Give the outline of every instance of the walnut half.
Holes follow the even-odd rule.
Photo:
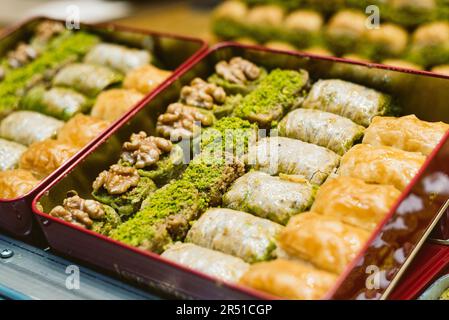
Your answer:
[[[261,69],[257,66],[251,62],[240,57],[235,57],[230,60],[229,63],[226,61],[222,61],[217,64],[215,68],[218,75],[219,75],[226,80],[232,83],[243,85],[249,81],[253,81],[259,78],[261,74]]]
[[[122,194],[129,190],[130,188],[135,187],[139,183],[140,177],[136,168],[132,167],[126,167],[119,165],[112,165],[108,171],[102,171],[93,184],[94,191],[98,191],[102,187],[107,190],[109,194],[113,195],[117,195]]]
[[[62,206],[57,206],[51,210],[50,215],[60,218],[66,221],[82,227],[88,228],[93,225],[93,220],[99,220],[103,218],[105,214],[103,207],[100,203],[94,200],[87,200],[83,199],[77,195],[75,195],[65,199]]]
[[[181,91],[181,100],[188,105],[203,108],[210,110],[217,104],[222,104],[225,102],[226,96],[224,89],[214,84],[209,83],[199,78],[196,78],[191,82],[190,86],[184,86]]]
[[[47,41],[51,39],[52,37],[61,33],[65,30],[65,26],[62,23],[54,21],[47,20],[42,22],[36,27],[36,36],[39,40],[43,41]]]
[[[198,108],[187,106],[181,103],[172,103],[167,109],[166,113],[159,116],[156,129],[158,134],[168,139],[174,140],[178,140],[182,138],[190,138],[194,136],[194,131],[197,123],[203,126],[208,126],[212,125],[214,119],[212,115],[208,115],[202,112]]]
[[[173,147],[171,141],[158,137],[149,136],[144,132],[142,131],[137,134],[133,134],[130,139],[130,141],[123,144],[121,158],[124,161],[129,163],[138,169],[141,169],[156,163],[162,154],[169,153]]]
[[[32,46],[22,42],[23,43],[19,43],[19,44],[15,50],[9,52],[7,56],[9,66],[12,68],[18,68],[30,62],[35,59],[38,55],[36,51]]]

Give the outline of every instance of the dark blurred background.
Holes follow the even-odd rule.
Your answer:
[[[107,0],[76,0],[72,1],[60,0],[0,0],[0,29],[6,25],[15,23],[32,16],[41,15],[62,19],[78,13],[81,22],[94,23],[108,21],[114,21],[129,26],[147,28],[158,31],[163,31],[199,37],[209,41],[213,41],[210,31],[209,24],[210,11],[220,1],[214,0],[194,0],[188,1],[166,0],[115,1]]]

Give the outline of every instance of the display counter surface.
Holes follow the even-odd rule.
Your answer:
[[[0,300],[4,299],[27,300],[33,299],[40,300],[52,299],[63,300],[90,300],[94,299],[125,300],[158,299],[158,296],[151,294],[107,276],[98,273],[74,262],[54,255],[49,250],[34,247],[0,234],[0,253],[12,252],[12,256],[8,258],[0,258]]]

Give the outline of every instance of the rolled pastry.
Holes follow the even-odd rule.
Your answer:
[[[46,116],[36,112],[30,111],[16,111],[4,119],[0,124],[0,137],[28,146],[34,143],[56,136],[57,132],[64,124],[63,122],[51,117]]]
[[[427,156],[431,153],[442,139],[446,132],[449,131],[449,125],[442,122],[428,122],[420,120],[414,115],[409,115],[400,118],[390,117],[375,117],[370,126],[366,129],[363,143],[369,144],[375,146],[389,146],[401,149],[405,151],[414,152],[419,152]]]
[[[182,243],[178,242],[168,248],[161,256],[192,269],[206,274],[221,280],[231,282],[238,282],[241,277],[248,269],[250,266],[241,259],[216,251],[205,248],[189,243]]]
[[[346,153],[353,145],[353,144],[363,136],[364,127],[358,125],[346,118],[330,113],[318,110],[308,109],[298,109],[290,112],[279,124],[278,127],[280,135],[325,147],[340,155]]]
[[[408,44],[408,34],[407,30],[397,25],[390,23],[380,24],[379,28],[367,29],[365,33],[366,38],[363,44],[365,54],[374,59],[379,59],[391,57],[398,57],[404,54]]]
[[[367,29],[365,25],[366,17],[362,11],[354,10],[342,10],[331,17],[325,29],[325,36],[328,46],[336,53],[340,55],[354,50],[362,39]]]
[[[21,109],[37,111],[42,113],[65,121],[73,117],[75,114],[88,111],[92,104],[90,100],[83,95],[71,89],[55,87],[47,90],[42,86],[36,86],[27,93],[21,102]]]
[[[247,162],[256,169],[274,175],[281,173],[289,175],[301,175],[312,183],[319,185],[323,183],[328,176],[339,165],[340,157],[332,151],[325,148],[290,138],[278,137],[272,137],[260,140],[256,145],[251,147],[248,156]]]
[[[399,197],[401,192],[391,185],[374,185],[365,183],[363,180],[349,177],[337,177],[333,179],[330,179],[324,184],[320,188],[317,193],[315,201],[312,207],[312,211],[327,216],[336,218],[347,224],[364,229],[368,231],[372,231],[391,209],[394,204]]]
[[[248,60],[239,57],[235,57],[228,61],[223,60],[215,65],[215,73],[208,78],[208,82],[215,84],[225,90],[228,95],[235,95],[240,94],[245,95],[254,90],[263,78],[267,76],[267,71]]]
[[[93,117],[82,114],[78,114],[67,122],[60,130],[58,134],[58,140],[64,143],[72,145],[81,148],[83,147],[96,138],[102,133],[109,127],[109,122],[103,120],[97,119]]]
[[[62,143],[56,140],[48,139],[32,144],[27,151],[23,153],[19,163],[19,168],[22,169],[31,171],[36,177],[43,178],[50,174],[74,155],[75,155],[78,150],[76,147]]]
[[[436,65],[447,63],[449,58],[449,21],[436,21],[421,25],[413,33],[410,51],[410,56],[413,61],[414,62],[427,67],[432,67]]]
[[[282,70],[278,69],[273,71],[266,77],[262,80],[257,88],[242,99],[241,103],[236,106],[234,110],[234,115],[252,122],[256,122],[262,127],[271,127],[273,123],[281,119],[285,113],[299,106],[304,101],[304,89],[309,82],[309,75],[307,71],[303,70],[296,71],[292,70]]]
[[[307,212],[293,217],[285,228],[281,232],[279,236],[279,245],[290,255],[307,261],[312,263],[317,267],[338,274],[340,274],[356,256],[370,236],[370,233],[361,229],[347,225],[337,219],[311,212]]]
[[[350,119],[356,123],[368,127],[375,116],[384,115],[394,112],[394,108],[391,97],[387,95],[371,89],[352,83],[340,80],[321,80],[315,83],[303,104],[303,108],[312,109],[318,109],[324,111],[333,113]]]
[[[144,65],[133,70],[127,73],[123,83],[123,87],[127,89],[133,89],[143,94],[147,94],[154,90],[158,86],[163,82],[170,76],[172,72],[164,70],[159,69],[152,65]]]
[[[406,187],[415,176],[426,160],[426,157],[419,153],[415,152],[409,152],[391,147],[379,146],[373,146],[365,144],[361,144],[355,146],[347,153],[342,157],[340,167],[338,171],[338,175],[358,178],[368,183],[372,183],[392,185],[401,191]]]
[[[190,242],[200,246],[215,250],[238,257],[249,263],[260,261],[268,260],[272,257],[273,251],[276,247],[275,240],[278,234],[282,230],[282,226],[268,220],[256,217],[250,214],[234,210],[213,208],[205,212],[199,220],[194,223],[187,236],[186,242]]]
[[[26,151],[26,147],[20,144],[2,139],[0,139],[0,171],[10,170],[16,168],[20,159],[21,155]]]
[[[295,180],[294,176],[273,177],[265,173],[257,171],[252,171],[237,179],[234,184],[223,197],[223,205],[228,208],[247,212],[263,218],[269,219],[277,223],[285,225],[292,216],[308,210],[313,202],[315,191],[315,187],[310,184],[305,178]]]
[[[16,169],[14,170],[0,171],[0,199],[14,199],[25,195],[35,187],[39,182],[33,175],[32,173],[26,170]]]
[[[101,65],[107,67],[112,68],[121,72],[126,73],[135,69],[149,64],[152,58],[150,53],[146,50],[136,49],[109,43],[100,43],[93,47],[87,54],[83,60],[87,63]]]
[[[74,63],[62,68],[53,79],[53,85],[71,88],[88,96],[96,96],[102,91],[111,86],[120,83],[122,79],[122,76],[109,68],[99,65],[80,63]]]
[[[91,116],[111,122],[116,121],[140,101],[145,97],[139,92],[134,90],[122,89],[112,89],[103,92],[99,95],[93,108],[91,112]]]
[[[261,291],[280,297],[288,299],[305,300],[315,300],[322,299],[333,286],[336,282],[337,278],[334,274],[321,270],[300,262],[279,259],[273,261],[257,263],[251,266],[241,279],[240,283]]]
[[[146,177],[139,177],[136,185],[123,192],[114,194],[110,192],[102,186],[96,189],[94,182],[94,190],[92,193],[93,198],[100,202],[109,206],[116,210],[119,215],[126,220],[128,218],[133,216],[141,207],[142,202],[157,189],[156,186],[152,180]],[[124,174],[121,179],[128,177]]]

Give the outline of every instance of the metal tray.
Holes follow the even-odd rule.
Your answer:
[[[154,129],[157,116],[172,102],[177,100],[181,87],[197,76],[204,77],[210,75],[216,62],[235,56],[241,56],[268,68],[303,68],[309,71],[313,79],[336,77],[395,94],[407,115],[413,113],[422,119],[430,121],[440,120],[449,122],[449,111],[446,106],[449,96],[449,77],[439,76],[428,73],[318,56],[272,50],[255,46],[248,46],[233,44],[221,44],[200,56],[186,69],[177,73],[175,80],[162,86],[148,103],[135,109],[119,122],[115,127],[92,146],[90,150],[64,170],[60,177],[39,193],[33,202],[33,209],[36,214],[51,247],[59,252],[73,256],[91,264],[116,272],[126,278],[170,291],[184,297],[215,299],[266,298],[271,297],[240,286],[223,283],[204,275],[168,261],[155,254],[134,248],[52,217],[38,210],[37,203],[41,204],[45,212],[61,203],[69,190],[75,189],[83,196],[89,196],[91,183],[98,173],[116,160],[122,142],[126,141],[132,133],[144,129],[151,133]],[[379,226],[363,250],[342,275],[327,297],[331,299],[386,299],[401,276],[449,204],[449,168],[446,163],[449,156],[449,136],[447,134],[428,159],[419,173],[403,193],[397,203]],[[365,284],[371,275],[372,266],[378,268],[379,286],[368,289]]]
[[[171,70],[180,69],[188,65],[188,62],[195,57],[195,55],[207,50],[207,45],[201,40],[185,37],[158,33],[110,24],[103,24],[93,25],[81,24],[81,30],[86,30],[97,34],[107,41],[121,43],[136,46],[145,46],[154,51],[155,55],[164,66]],[[86,146],[83,150],[81,150],[61,167],[45,179],[40,182],[40,184],[26,195],[16,199],[4,200],[0,199],[0,228],[16,236],[28,236],[32,233],[33,227],[33,223],[31,207],[31,203],[34,197],[46,186],[64,171],[68,166],[72,162],[84,153],[90,146]],[[0,37],[0,55],[2,55],[8,50],[19,42],[29,38],[32,30],[42,20],[55,20],[42,17],[38,17],[27,21],[21,24],[7,29]],[[152,94],[150,93],[140,104],[144,104]],[[167,82],[173,81],[170,77]]]

